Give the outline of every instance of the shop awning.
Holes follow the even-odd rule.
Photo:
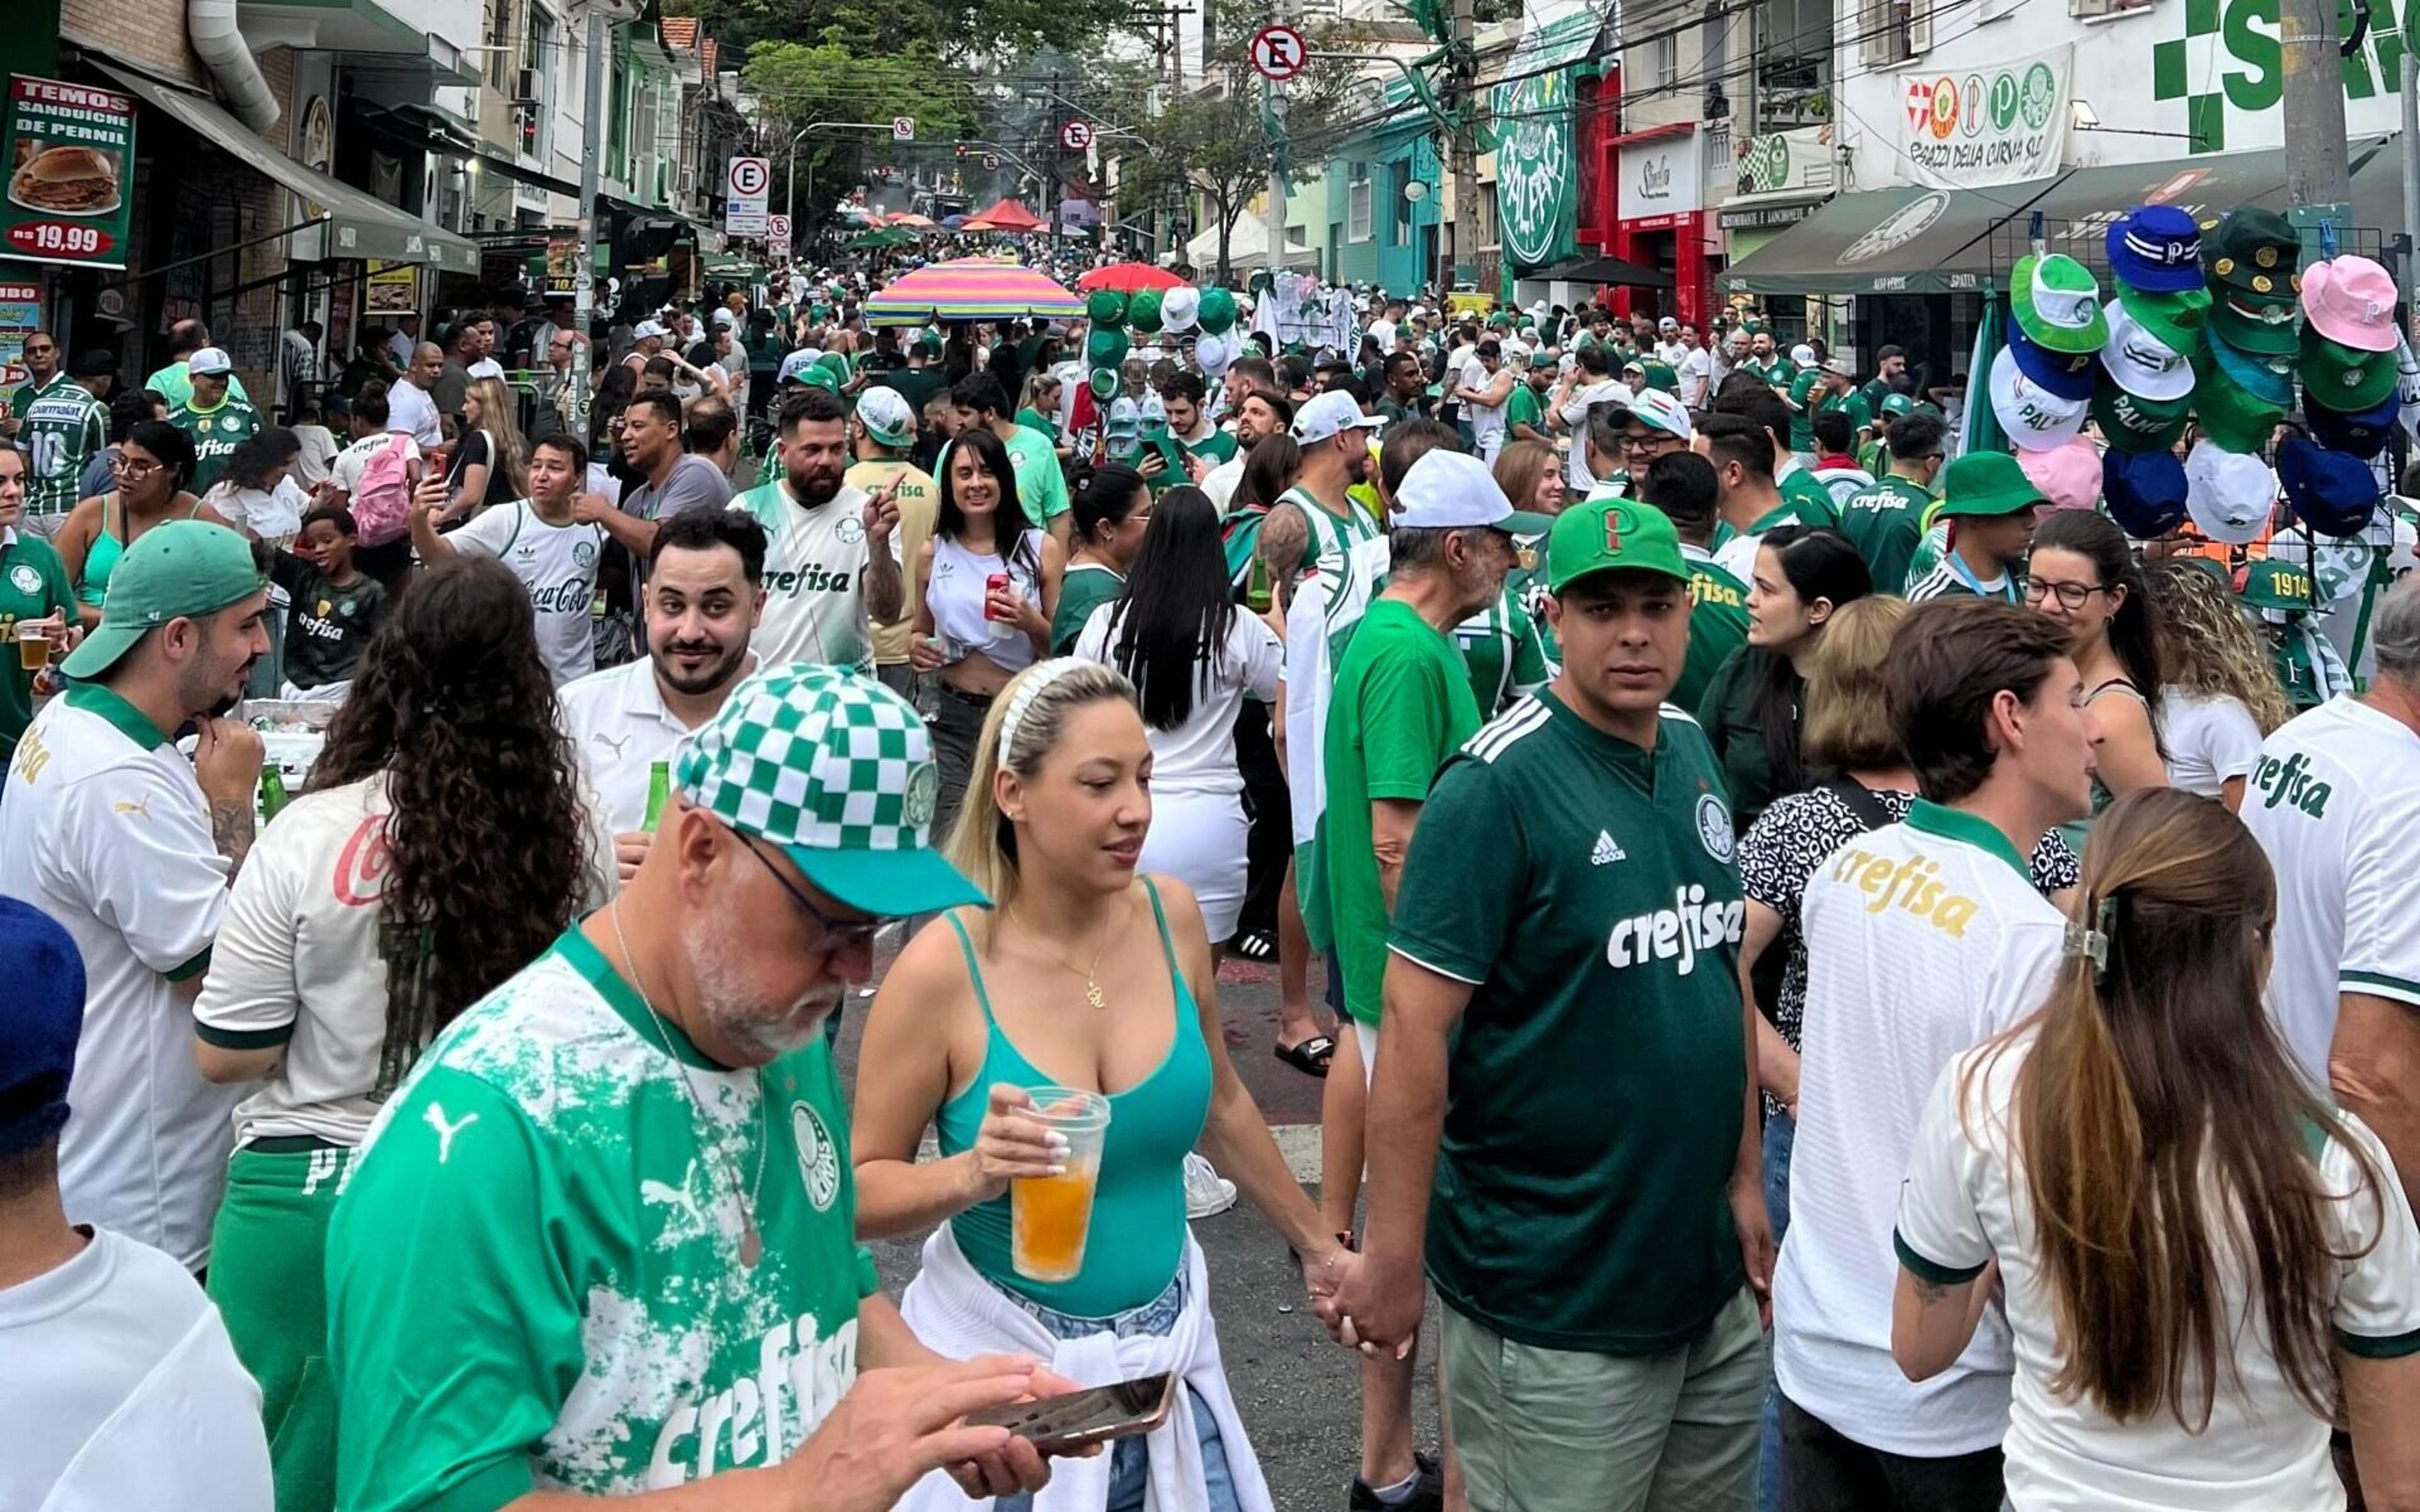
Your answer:
[[[161,85],[143,75],[101,62],[98,67],[149,104],[322,210],[326,225],[326,245],[329,256],[408,263],[474,273],[480,270],[480,253],[473,243],[297,162],[273,149],[210,100],[193,92]]]
[[[2073,169],[2029,208],[2043,212],[2045,239],[2052,250],[2068,253],[2101,273],[2106,273],[2105,236],[2108,227],[2127,208],[2151,201],[2177,207],[2201,220],[2242,206],[2257,206],[2282,211],[2288,208],[2286,151],[2273,149]],[[2399,227],[2399,172],[2390,154],[2381,173],[2356,183],[2355,224],[2372,227]],[[2348,139],[2348,162],[2355,172],[2380,155],[2391,137],[2373,135]],[[2004,266],[2024,254],[2027,223],[2021,219],[2013,224],[2013,252],[2005,234],[1993,238],[2002,244]],[[2391,202],[2362,193],[2378,187],[2381,178],[2393,185]],[[2346,239],[2340,251],[2376,253],[2375,239],[2366,250]]]
[[[1617,257],[1589,255],[1519,275],[1523,282],[1545,281],[1590,285],[1605,285],[1667,290],[1674,286],[1673,275]]]
[[[469,137],[441,112],[415,103],[365,113],[362,119],[373,130],[381,132],[406,147],[479,162],[481,169],[537,189],[577,199],[580,186],[523,163],[492,143]]]

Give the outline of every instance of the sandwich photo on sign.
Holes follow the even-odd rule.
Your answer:
[[[116,209],[121,197],[115,162],[108,154],[85,147],[61,146],[37,151],[12,174],[8,193],[17,205],[44,212],[75,215],[101,215]]]

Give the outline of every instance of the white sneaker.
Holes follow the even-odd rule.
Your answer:
[[[1233,1182],[1218,1175],[1209,1161],[1197,1153],[1188,1153],[1185,1157],[1184,1169],[1187,1213],[1188,1219],[1199,1219],[1216,1215],[1233,1207],[1237,1199],[1237,1188]]]

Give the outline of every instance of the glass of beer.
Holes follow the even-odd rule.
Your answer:
[[[1110,1104],[1100,1093],[1053,1087],[1028,1088],[1033,1106],[1027,1115],[1067,1139],[1063,1175],[1016,1179],[1009,1183],[1012,1216],[1012,1264],[1018,1274],[1032,1280],[1054,1283],[1071,1282],[1081,1272]]]
[[[49,656],[48,625],[42,622],[20,621],[15,626],[15,638],[20,651],[22,671],[38,672],[47,665]]]

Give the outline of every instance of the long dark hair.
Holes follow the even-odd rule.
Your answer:
[[[1837,608],[1872,593],[1870,572],[1856,547],[1837,531],[1784,524],[1762,534],[1760,548],[1773,550],[1783,575],[1802,602],[1824,597]],[[1776,652],[1764,655],[1749,704],[1767,752],[1776,795],[1795,793],[1805,785],[1806,768],[1801,750],[1798,712],[1804,682],[1792,657]]]
[[[278,467],[290,462],[299,455],[300,443],[293,430],[271,425],[240,443],[223,467],[219,481],[238,490],[265,490],[270,486],[267,476]]]
[[[391,812],[384,826],[380,941],[386,968],[387,1019],[378,1086],[390,1090],[440,1028],[533,959],[573,923],[582,902],[602,889],[583,866],[585,817],[576,792],[577,755],[558,724],[556,697],[539,653],[529,595],[506,567],[491,560],[458,556],[427,568],[366,646],[350,694],[332,721],[308,785],[315,793],[384,773]]]
[[[2152,712],[2160,707],[2162,679],[2159,652],[2159,613],[2142,571],[2121,529],[2114,521],[2090,510],[2058,510],[2040,521],[2033,535],[2031,550],[2064,549],[2087,558],[2103,585],[2125,590],[2106,632],[2111,651],[2124,668],[2129,680]],[[2166,748],[2158,738],[2158,720],[2151,720],[2156,745],[2164,757]]]
[[[2030,1035],[2033,1046],[2015,1072],[2007,1114],[2036,1219],[2036,1244],[2060,1361],[2051,1389],[2090,1402],[2118,1423],[2144,1421],[2164,1409],[2190,1434],[2206,1430],[2221,1379],[2242,1381],[2242,1341],[2264,1335],[2279,1374],[2310,1413],[2324,1418],[2336,1401],[2329,1308],[2345,1255],[2335,1251],[2326,1208],[2366,1191],[2374,1204],[2395,1177],[2348,1136],[2335,1110],[2308,1087],[2261,1001],[2278,899],[2272,867],[2245,826],[2215,801],[2160,786],[2119,796],[2092,827],[2074,909],[2081,923],[2106,935],[2104,956],[2068,955],[2041,1009],[1971,1060],[1961,1088],[1962,1117],[1968,1117],[1978,1073]],[[2332,1192],[2320,1176],[2319,1135],[2346,1144],[2360,1175],[2354,1193]],[[2239,1304],[2223,1278],[2240,1271],[2245,1294]],[[2257,1312],[2266,1328],[2242,1328],[2242,1314]]]
[[[186,488],[193,479],[195,458],[192,439],[182,430],[165,421],[143,420],[131,426],[123,441],[142,448],[162,463],[172,479],[171,496]]]
[[[592,395],[588,432],[588,448],[591,455],[603,455],[611,436],[610,424],[627,407],[636,391],[636,373],[626,362],[612,364],[598,380]]]
[[[1231,496],[1231,511],[1271,508],[1299,477],[1302,458],[1299,444],[1289,435],[1280,434],[1267,437],[1256,443],[1248,455],[1236,488]]]
[[[1072,542],[1074,548],[1097,546],[1094,533],[1102,525],[1122,526],[1139,506],[1147,487],[1147,481],[1133,468],[1121,464],[1109,464],[1080,471],[1071,487]]]
[[[971,451],[999,486],[1001,499],[994,517],[994,550],[1004,562],[1017,562],[1035,573],[1041,565],[1027,533],[1035,528],[1020,499],[1011,460],[1005,444],[988,427],[977,426],[954,437],[940,471],[935,534],[954,541],[964,532],[968,519],[956,499],[951,466],[960,447]]]
[[[1111,652],[1111,662],[1134,684],[1144,722],[1153,729],[1169,732],[1182,726],[1191,714],[1203,670],[1221,654],[1233,621],[1234,609],[1217,509],[1198,487],[1181,486],[1169,489],[1158,501],[1112,615],[1119,630]]]

